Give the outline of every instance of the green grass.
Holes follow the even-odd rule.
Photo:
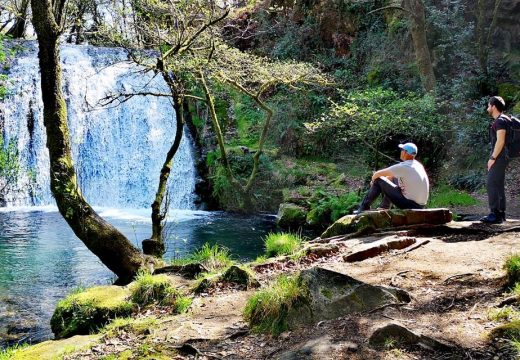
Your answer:
[[[8,360],[12,359],[16,352],[23,349],[28,347],[30,345],[26,344],[15,344],[15,345],[8,347],[4,349],[0,349],[0,360]]]
[[[136,335],[141,335],[145,334],[151,328],[157,325],[157,319],[153,316],[148,316],[144,318],[135,319],[130,317],[121,318],[117,318],[107,325],[102,329],[102,333],[106,334],[109,337],[114,337],[120,334],[124,329],[124,332],[130,332]]]
[[[518,283],[520,283],[520,254],[512,254],[506,261],[504,268],[506,270],[508,285],[513,288],[519,287]]]
[[[171,261],[172,265],[185,265],[189,263],[199,263],[205,266],[210,272],[216,270],[225,268],[233,264],[233,260],[232,260],[228,249],[217,244],[211,246],[206,242],[200,249],[189,255],[183,258],[175,259]]]
[[[175,304],[176,299],[180,296],[179,292],[173,287],[166,275],[156,275],[154,276],[146,272],[140,272],[131,288],[131,298],[132,302],[140,306],[146,306],[155,303],[166,306]]]
[[[493,321],[503,321],[505,320],[510,321],[520,319],[520,312],[513,308],[509,306],[508,306],[498,309],[491,309],[488,313],[488,318]]]
[[[467,193],[463,191],[455,189],[447,185],[442,185],[433,191],[429,200],[428,205],[429,208],[443,208],[457,206],[469,206],[478,204],[477,200]]]
[[[299,283],[297,276],[280,276],[272,283],[268,287],[257,292],[248,300],[243,313],[245,319],[249,324],[252,330],[259,333],[269,333],[276,336],[288,329],[287,315],[292,308],[297,305],[308,301],[307,289]]]
[[[297,252],[301,247],[302,243],[302,239],[300,235],[288,233],[281,232],[279,233],[269,233],[265,239],[265,248],[266,256],[270,257],[282,255],[291,255]]]

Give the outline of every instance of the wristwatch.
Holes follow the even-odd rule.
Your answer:
[[[492,156],[491,155],[489,159],[492,160],[496,160],[496,158]]]

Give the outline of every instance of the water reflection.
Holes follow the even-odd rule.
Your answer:
[[[46,207],[43,211],[27,211],[23,209],[16,211],[0,211],[0,347],[21,340],[39,341],[53,337],[48,323],[57,302],[73,289],[80,286],[89,286],[111,283],[115,276],[78,240],[60,215]],[[246,260],[254,258],[263,251],[262,239],[269,231],[273,231],[273,220],[272,216],[258,217],[246,217],[227,214],[195,211],[177,211],[170,214],[167,230],[167,248],[166,259],[182,256],[199,248],[205,243],[220,244],[229,248],[232,255],[237,259]],[[151,227],[148,210],[138,210],[98,209],[107,219],[137,245],[151,234]]]

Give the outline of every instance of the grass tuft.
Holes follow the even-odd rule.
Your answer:
[[[156,275],[154,276],[147,272],[140,272],[131,288],[131,298],[132,302],[140,306],[146,306],[155,303],[166,306],[169,305],[174,305],[177,297],[179,296],[179,292],[172,286],[166,275]]]
[[[276,336],[288,329],[287,317],[290,310],[297,305],[308,302],[308,295],[306,287],[301,285],[296,276],[280,276],[271,284],[266,288],[259,291],[250,298],[247,303],[243,314],[246,321],[248,321],[251,328],[254,332],[263,333],[269,333]]]
[[[302,244],[302,237],[296,234],[286,233],[281,232],[279,233],[269,233],[265,239],[266,256],[270,257],[282,255],[291,255],[295,253],[300,249]]]
[[[4,349],[0,349],[0,360],[9,360],[13,358],[17,352],[24,349],[28,347],[30,345],[23,343],[25,344],[16,344],[12,346],[8,347]]]
[[[232,265],[233,261],[231,259],[230,253],[228,249],[217,244],[211,246],[206,242],[200,249],[191,254],[184,258],[179,259],[175,259],[171,264],[178,265],[185,265],[189,263],[193,263],[198,262],[205,266],[208,270],[213,271],[225,268]]]
[[[508,286],[517,288],[515,284],[520,283],[520,254],[514,254],[509,257],[506,261],[504,268],[506,270],[507,276]]]

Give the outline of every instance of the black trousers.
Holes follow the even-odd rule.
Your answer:
[[[421,209],[425,207],[416,203],[416,202],[406,198],[402,193],[401,189],[397,184],[397,179],[395,178],[391,181],[384,177],[375,180],[361,204],[359,210],[362,211],[369,210],[371,205],[382,193],[383,199],[380,206],[382,208],[390,208],[391,203],[392,204],[401,209]]]
[[[497,213],[505,212],[506,208],[505,185],[505,171],[509,161],[505,156],[499,156],[493,165],[488,172],[487,177],[487,187],[488,199],[489,207],[492,213],[499,214]]]

